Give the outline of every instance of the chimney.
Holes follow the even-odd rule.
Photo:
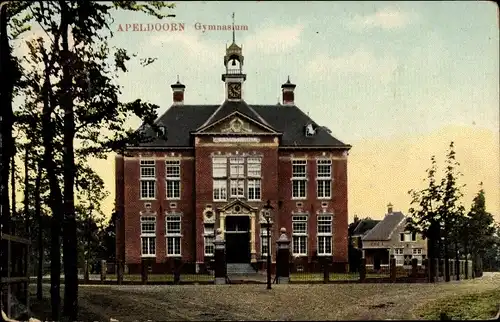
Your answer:
[[[179,80],[179,78],[177,75],[177,81],[176,83],[171,85],[171,86],[173,93],[173,104],[176,105],[182,105],[184,102],[184,97],[185,85],[181,84]]]
[[[287,81],[287,82],[281,86],[282,90],[283,105],[294,105],[294,90],[296,86],[296,85],[291,83],[290,80],[289,75]]]
[[[388,214],[392,214],[393,212],[393,206],[390,202],[387,206],[388,208],[387,207],[388,211],[387,209]]]

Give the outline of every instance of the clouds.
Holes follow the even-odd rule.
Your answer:
[[[358,31],[360,31],[368,29],[379,28],[387,30],[399,29],[411,24],[415,22],[417,18],[415,14],[407,12],[402,11],[395,7],[386,7],[378,10],[374,14],[362,15],[355,15],[353,19],[346,24],[351,29]]]
[[[282,54],[300,45],[302,33],[305,27],[301,24],[297,24],[292,26],[269,26],[259,30],[254,34],[246,37],[244,41],[245,45],[245,49],[247,49],[251,52],[257,52],[261,54]]]
[[[359,48],[350,52],[346,52],[338,56],[331,57],[325,54],[321,54],[317,56],[308,64],[307,69],[309,72],[321,74],[323,78],[328,75],[340,74],[349,75],[356,75],[373,78],[377,78],[381,83],[387,83],[391,80],[399,64],[395,58],[390,56],[378,57],[373,54],[373,52],[363,48]]]

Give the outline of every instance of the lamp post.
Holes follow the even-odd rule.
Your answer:
[[[271,289],[271,253],[270,246],[271,244],[270,227],[272,223],[272,217],[271,212],[274,208],[271,205],[270,199],[269,201],[268,199],[266,203],[263,207],[264,213],[264,217],[267,223],[267,289]]]

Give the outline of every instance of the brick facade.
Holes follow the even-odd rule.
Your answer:
[[[209,259],[204,257],[203,218],[202,213],[208,204],[216,210],[229,202],[213,202],[212,155],[258,155],[262,157],[262,202],[247,202],[250,206],[261,209],[266,200],[270,200],[275,212],[275,223],[272,227],[272,256],[275,261],[275,242],[279,236],[279,228],[285,227],[290,237],[292,230],[292,213],[309,213],[308,226],[308,256],[301,261],[306,264],[315,261],[317,224],[316,219],[317,215],[323,213],[333,213],[333,261],[339,263],[347,263],[347,231],[348,221],[347,198],[347,159],[341,151],[315,150],[282,150],[274,143],[274,138],[266,137],[260,144],[233,146],[227,144],[203,146],[203,138],[194,149],[182,151],[176,150],[147,151],[143,150],[130,152],[124,157],[116,156],[116,206],[119,216],[117,224],[117,258],[124,260],[130,271],[138,271],[141,260],[140,214],[145,211],[145,203],[151,203],[151,213],[156,213],[156,257],[147,259],[153,263],[153,271],[163,271],[173,265],[171,257],[166,257],[165,229],[165,212],[173,211],[182,213],[182,261],[188,263],[196,263],[202,268],[208,264]],[[154,158],[156,167],[156,200],[140,200],[140,158]],[[322,200],[316,197],[316,161],[318,157],[332,159],[332,199]],[[173,158],[181,160],[181,200],[166,200],[165,183],[165,160]],[[292,158],[306,159],[308,176],[307,187],[307,198],[302,200],[292,200],[291,166]],[[264,259],[260,257],[260,246],[261,226],[257,219],[255,227],[255,248],[257,252],[257,266],[262,267]],[[219,218],[216,211],[215,227],[219,227]],[[298,203],[303,203],[299,208]]]

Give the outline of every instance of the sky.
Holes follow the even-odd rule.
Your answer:
[[[487,209],[500,219],[499,92],[499,30],[497,6],[492,2],[471,1],[437,2],[285,2],[250,1],[246,2],[177,2],[175,9],[165,10],[177,17],[160,19],[132,12],[113,12],[111,45],[125,48],[141,57],[157,57],[156,62],[146,67],[132,61],[128,74],[120,78],[124,101],[140,99],[159,105],[161,115],[172,103],[171,85],[179,78],[186,85],[185,104],[219,104],[225,99],[222,79],[224,50],[233,38],[230,31],[198,31],[195,25],[230,25],[234,11],[236,25],[247,26],[247,30],[236,32],[236,43],[242,45],[245,58],[244,69],[247,75],[244,98],[249,104],[276,104],[281,94],[281,85],[289,77],[296,84],[295,103],[316,122],[329,128],[335,137],[352,146],[349,162],[349,215],[383,217],[388,202],[393,203],[395,209],[407,212],[409,205],[408,190],[420,187],[433,154],[443,164],[447,146],[454,140],[463,176],[460,180],[466,184],[464,203],[468,209],[481,181],[486,192]],[[107,171],[115,159],[92,161],[96,170],[103,176],[111,193],[104,207],[112,212],[114,195],[114,176]],[[125,31],[126,24],[184,23],[184,31]],[[131,118],[129,125],[138,126],[141,121]]]

